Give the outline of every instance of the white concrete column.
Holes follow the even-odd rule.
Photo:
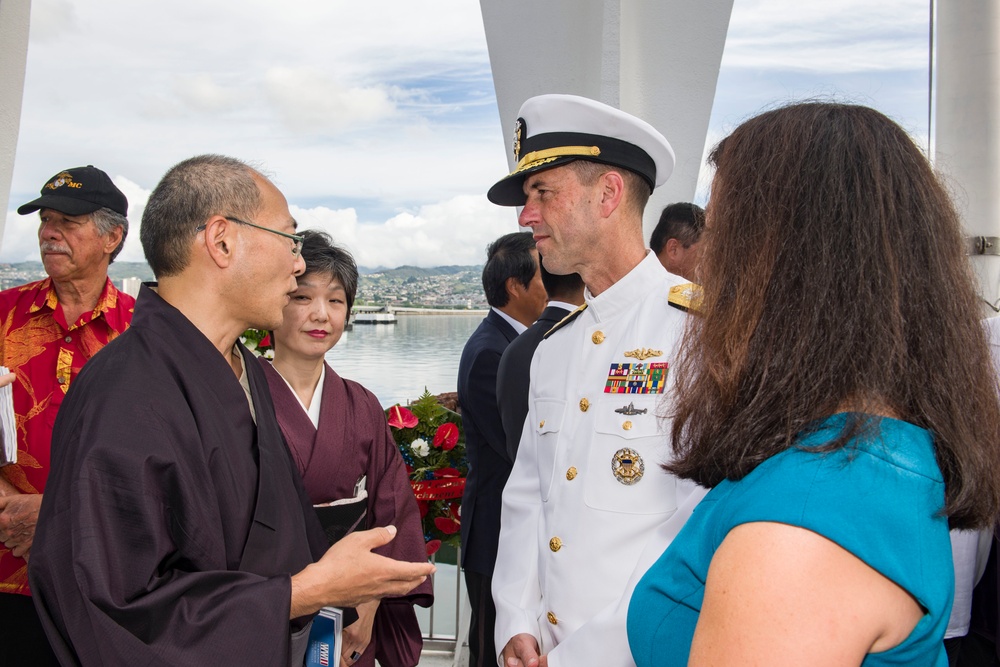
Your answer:
[[[1000,237],[1000,4],[993,0],[945,0],[937,3],[937,60],[934,165],[943,175],[951,188],[969,236]],[[980,294],[986,300],[1000,307],[1000,255],[973,255],[972,263],[980,282]],[[997,315],[989,310],[986,315]]]
[[[694,197],[733,0],[500,0],[480,0],[508,162],[513,167],[510,145],[516,113],[525,99],[542,93],[570,93],[590,97],[632,113],[658,128],[673,145],[678,162],[669,181],[655,192],[643,220],[647,239],[664,205],[676,201],[691,201]]]
[[[621,108],[649,122],[667,137],[675,151],[676,163],[673,174],[667,182],[653,193],[644,215],[644,229],[647,241],[665,205],[679,201],[692,201],[695,194],[732,7],[734,0],[622,0],[621,79]]]
[[[0,240],[3,234],[19,130],[28,43],[30,12],[30,0],[0,0]]]

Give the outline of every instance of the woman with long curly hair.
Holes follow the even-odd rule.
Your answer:
[[[665,468],[712,489],[668,549],[638,583],[630,603],[628,631],[637,665],[947,665],[942,639],[948,621],[954,586],[948,528],[991,527],[1000,506],[1000,412],[997,389],[957,213],[924,155],[900,127],[871,108],[829,103],[802,103],[770,111],[746,121],[716,147],[709,160],[717,167],[707,214],[706,246],[701,267],[705,302],[683,345],[672,431],[676,457]]]

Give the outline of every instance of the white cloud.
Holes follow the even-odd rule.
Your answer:
[[[334,209],[322,206],[307,208],[289,204],[300,229],[322,229],[350,251],[359,265],[370,267],[408,265],[425,266],[482,264],[487,244],[501,235],[518,229],[515,209],[495,206],[482,195],[463,195],[394,215],[380,222],[361,222],[354,208]],[[38,261],[37,231],[38,215],[19,216],[13,211],[8,213],[0,262]],[[114,176],[113,180],[129,200],[130,231],[120,256],[119,261],[145,261],[139,236],[141,218],[151,191],[122,176]]]
[[[235,108],[240,103],[242,95],[237,91],[228,89],[218,83],[212,75],[207,73],[201,73],[192,75],[180,75],[175,78],[172,88],[176,96],[194,110],[208,112],[215,112]]]
[[[138,262],[143,256],[137,235],[142,209],[150,191],[168,167],[192,155],[215,151],[255,162],[268,170],[293,205],[303,227],[323,225],[352,249],[362,265],[481,263],[487,241],[517,228],[512,211],[487,204],[483,192],[506,171],[506,131],[497,115],[479,3],[468,0],[439,0],[429,3],[400,0],[303,0],[294,3],[248,0],[238,5],[222,0],[182,0],[157,4],[107,0],[33,0],[31,36],[21,127],[10,200],[11,207],[33,198],[47,177],[68,166],[94,164],[109,172],[131,200],[132,231],[120,258]],[[916,133],[926,132],[926,0],[839,0],[833,4],[791,0],[736,0],[706,148],[711,146],[744,118],[777,101],[821,94],[859,100],[882,109]],[[0,260],[37,258],[36,217],[8,214]],[[699,179],[699,198],[706,196],[709,171]]]
[[[395,114],[396,108],[385,87],[346,87],[322,72],[312,67],[293,68],[275,67],[268,69],[264,77],[265,96],[287,128],[298,134],[325,134],[329,132],[341,132],[359,126],[369,126],[390,118]]]
[[[927,66],[928,9],[926,1],[904,0],[886,0],[876,3],[865,0],[839,0],[835,2],[803,2],[799,0],[737,0],[734,5],[726,48],[726,64],[733,67],[757,69],[795,70],[826,74],[835,73],[915,69]],[[923,41],[913,38],[922,35]]]
[[[152,189],[146,189],[123,176],[119,175],[111,177],[115,184],[126,196],[129,203],[129,232],[122,250],[118,257],[119,261],[144,262],[145,258],[141,245],[139,234],[140,220]]]
[[[353,209],[332,210],[324,207],[308,209],[291,207],[301,229],[322,229],[351,251],[359,265],[370,267],[393,267],[405,264],[427,267],[443,265],[467,265],[484,263],[487,244],[503,234],[519,230],[514,209],[499,207],[487,201],[484,195],[476,196],[464,195],[431,205],[421,207],[415,212],[402,212],[381,223],[360,223]]]
[[[0,261],[9,262],[38,261],[40,258],[38,248],[37,232],[39,220],[36,214],[22,216],[13,211],[9,211],[6,216],[4,235],[4,241],[0,255]]]

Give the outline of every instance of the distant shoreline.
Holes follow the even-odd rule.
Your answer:
[[[405,316],[412,315],[416,316],[435,315],[469,315],[484,316],[490,311],[487,309],[445,309],[412,307],[400,308],[393,307],[392,309],[395,314],[399,316]]]

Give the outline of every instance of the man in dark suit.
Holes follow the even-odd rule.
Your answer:
[[[501,495],[514,461],[508,454],[497,402],[497,373],[501,357],[508,344],[540,315],[546,303],[546,292],[541,279],[538,256],[532,235],[516,231],[501,237],[488,246],[482,280],[490,311],[466,344],[461,357],[457,382],[458,396],[466,438],[469,472],[462,500],[461,515],[462,564],[472,607],[469,641],[471,666],[494,666],[498,652],[494,644],[495,607],[492,600],[491,585],[500,528]]]
[[[531,359],[542,338],[550,329],[584,302],[584,283],[578,274],[554,275],[545,270],[543,260],[541,268],[541,278],[548,295],[549,302],[537,321],[507,347],[501,359],[497,379],[498,406],[505,435],[508,456],[514,461],[528,409],[528,396]]]

